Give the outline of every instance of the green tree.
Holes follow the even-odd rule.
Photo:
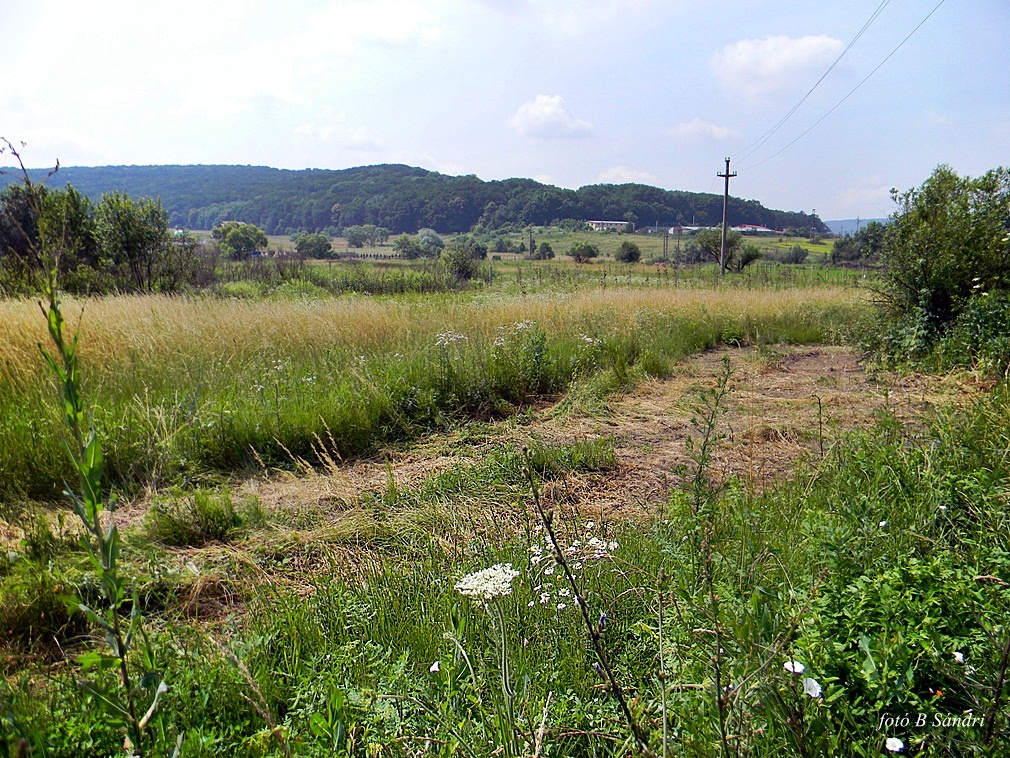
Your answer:
[[[976,294],[1008,291],[1010,284],[1010,170],[1003,168],[994,169],[977,178],[960,177],[948,166],[939,166],[920,187],[903,192],[891,191],[898,208],[885,235],[881,253],[882,275],[877,291],[879,307],[885,319],[902,332],[904,345],[913,350],[926,347],[954,321]]]
[[[407,259],[415,259],[421,256],[422,252],[421,248],[418,242],[405,233],[396,238],[393,244],[394,251],[401,257]]]
[[[582,241],[576,241],[569,247],[568,254],[577,263],[583,263],[590,259],[598,257],[599,253],[598,247],[588,242]]]
[[[343,235],[349,247],[358,248],[362,248],[369,239],[368,231],[364,226],[358,225],[354,225],[345,228]]]
[[[225,221],[212,231],[212,236],[219,241],[219,245],[223,253],[229,257],[238,260],[248,258],[252,252],[264,250],[268,244],[268,239],[265,233],[255,225],[237,221]]]
[[[107,265],[114,269],[117,282],[132,289],[150,291],[154,288],[160,261],[166,250],[169,240],[167,215],[159,200],[151,199],[134,200],[124,193],[114,192],[103,196],[96,209],[96,228],[102,257]]]
[[[641,259],[641,249],[636,243],[629,240],[624,240],[621,245],[616,256],[618,261],[630,263],[637,262]]]
[[[470,235],[460,235],[451,240],[447,248],[456,248],[461,249],[467,253],[470,257],[476,260],[483,260],[487,258],[488,246],[476,239]]]
[[[722,234],[721,226],[717,228],[708,228],[697,231],[693,239],[693,243],[704,257],[719,263],[721,258]],[[732,268],[734,258],[743,242],[742,233],[728,229],[726,247],[726,266]]]
[[[831,253],[831,262],[836,264],[847,261],[868,260],[874,260],[878,258],[883,247],[887,229],[885,225],[874,221],[867,224],[858,230],[854,235],[835,240]]]
[[[549,242],[541,242],[538,246],[535,254],[534,255],[534,259],[539,260],[546,260],[555,258],[555,254],[551,245]]]
[[[426,257],[435,257],[446,246],[440,235],[432,229],[428,228],[423,228],[418,231],[417,240],[421,250],[422,255]]]
[[[758,246],[752,242],[747,242],[737,249],[733,257],[728,260],[727,264],[734,272],[740,272],[749,265],[762,258],[763,254]]]
[[[782,262],[789,264],[799,264],[805,261],[808,256],[808,250],[799,244],[794,245],[782,255]]]
[[[0,263],[9,277],[26,284],[29,278],[43,271],[46,265],[55,265],[66,290],[77,292],[75,281],[67,276],[81,267],[94,267],[97,263],[98,246],[95,227],[94,207],[88,198],[69,185],[65,189],[49,190],[40,185],[33,185],[34,200],[30,200],[24,185],[14,184],[0,192]],[[42,224],[48,230],[53,249],[60,251],[56,259],[44,265],[38,254]]]
[[[477,273],[479,264],[477,260],[462,246],[452,245],[446,247],[441,254],[441,261],[449,273],[453,275],[458,282],[468,281]]]
[[[311,258],[326,258],[330,257],[332,250],[332,245],[328,237],[322,234],[302,234],[297,237],[295,243],[296,251],[299,256]]]

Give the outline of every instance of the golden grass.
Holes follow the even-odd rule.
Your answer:
[[[774,318],[807,306],[830,307],[855,306],[860,295],[852,289],[817,288],[771,291],[731,289],[614,289],[527,296],[490,295],[473,298],[439,296],[423,299],[381,299],[355,296],[313,301],[251,301],[153,296],[120,296],[82,302],[69,300],[64,308],[69,325],[80,323],[82,360],[105,367],[211,354],[220,364],[251,353],[274,352],[279,356],[339,347],[364,354],[379,350],[401,350],[448,330],[483,339],[493,334],[497,327],[528,319],[536,320],[550,334],[576,329],[590,320],[617,331],[630,326],[644,310],[696,318]],[[15,379],[37,375],[43,368],[37,345],[48,343],[44,318],[35,301],[0,301],[0,371]]]

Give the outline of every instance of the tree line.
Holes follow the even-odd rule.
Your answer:
[[[722,195],[667,190],[640,184],[594,184],[573,191],[521,178],[485,182],[475,176],[449,176],[406,165],[379,165],[339,170],[289,170],[244,166],[137,166],[64,168],[52,179],[71,184],[93,200],[115,189],[137,197],[160,197],[172,227],[211,230],[224,221],[236,220],[254,224],[269,234],[324,233],[336,236],[349,227],[370,226],[386,229],[391,236],[430,227],[441,234],[547,225],[564,220],[623,220],[642,225],[715,225],[721,221]],[[828,231],[817,217],[803,213],[768,209],[756,201],[730,197],[729,212],[731,223],[753,223],[777,229]]]
[[[120,191],[107,192],[96,204],[72,186],[60,188],[37,187],[33,196],[23,184],[10,184],[0,194],[0,295],[36,292],[38,284],[53,267],[64,290],[75,293],[92,294],[114,291],[129,292],[175,292],[213,274],[214,264],[198,254],[198,243],[191,234],[170,230],[167,212],[158,199],[135,199]],[[45,230],[53,246],[54,256],[43,260],[40,241]]]

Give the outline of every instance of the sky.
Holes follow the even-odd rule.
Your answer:
[[[3,0],[5,36],[0,52],[0,134],[19,146],[27,166],[230,164],[336,169],[383,163],[402,163],[454,175],[472,173],[485,180],[526,177],[569,188],[598,183],[638,182],[676,190],[721,193],[725,157],[732,158],[730,193],[776,209],[815,212],[823,219],[887,217],[894,209],[889,190],[918,187],[940,163],[972,177],[1009,162],[1010,130],[1010,4],[1004,0],[945,0],[903,46],[898,47],[940,0],[421,0],[176,0],[170,4],[112,0]]]

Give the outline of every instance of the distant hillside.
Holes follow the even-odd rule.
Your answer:
[[[546,225],[557,219],[591,219],[622,220],[632,213],[639,225],[716,224],[721,220],[722,195],[665,190],[641,184],[592,185],[571,191],[523,178],[484,182],[475,176],[449,176],[414,167],[388,164],[337,170],[284,170],[265,167],[219,165],[64,167],[49,181],[54,186],[72,185],[94,200],[115,189],[136,197],[160,197],[175,227],[210,229],[223,220],[238,220],[256,224],[271,234],[330,231],[357,224],[376,224],[397,233],[428,227],[444,233],[469,231],[478,223],[491,230],[510,225]],[[767,209],[755,200],[730,199],[729,220],[732,225],[747,223],[782,229],[792,227],[827,230],[817,217],[802,213]],[[14,180],[10,174],[0,176],[0,184]]]
[[[860,228],[871,222],[888,223],[888,219],[884,218],[861,219],[852,219],[825,221],[824,223],[831,231],[831,233],[844,236],[853,234]]]

